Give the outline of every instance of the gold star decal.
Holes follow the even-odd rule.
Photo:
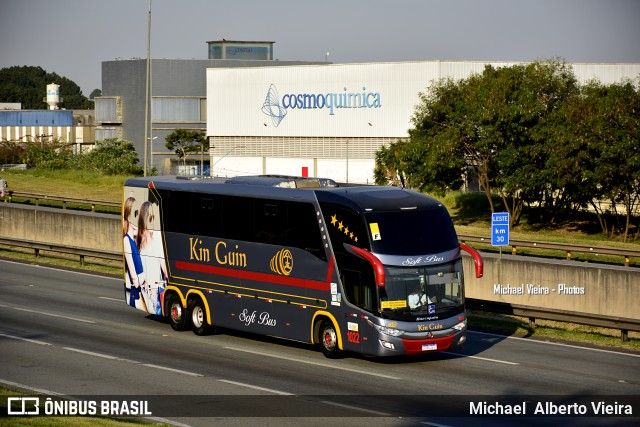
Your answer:
[[[339,222],[338,225],[339,230],[342,231],[343,227],[343,223],[341,222]]]
[[[334,225],[335,225],[335,224],[337,221],[337,215],[333,215],[331,218],[331,224]]]
[[[348,235],[349,234],[349,230],[348,227],[345,227],[344,231],[345,235]]]

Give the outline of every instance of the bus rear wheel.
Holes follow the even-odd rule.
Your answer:
[[[199,298],[194,298],[196,299],[192,300],[189,306],[189,310],[193,333],[200,336],[209,334],[212,330],[211,326],[207,322],[207,312],[205,306]]]
[[[185,329],[187,324],[188,317],[186,315],[186,311],[182,305],[180,299],[177,294],[173,293],[169,297],[167,304],[167,308],[166,312],[168,315],[169,319],[172,329],[177,331],[181,331]]]
[[[321,325],[320,332],[320,345],[323,353],[325,357],[334,359],[339,357],[341,353],[338,344],[338,335],[335,328],[334,324],[329,320],[324,320]]]

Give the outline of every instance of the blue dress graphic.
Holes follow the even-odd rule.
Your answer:
[[[140,275],[143,271],[143,267],[141,257],[138,248],[134,239],[128,234],[125,235],[129,240],[130,245],[131,249],[131,253],[134,265],[135,271],[136,276]],[[140,297],[140,288],[136,288],[133,284],[133,280],[132,275],[127,267],[127,272],[129,276],[130,280],[132,284],[130,294],[129,304],[133,307],[135,307],[135,303]]]

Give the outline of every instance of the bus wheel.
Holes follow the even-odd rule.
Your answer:
[[[328,358],[338,358],[340,354],[340,350],[338,346],[338,338],[336,330],[332,322],[328,320],[323,320],[320,331],[320,343],[323,354]]]
[[[185,329],[187,322],[187,318],[184,307],[182,305],[180,299],[177,294],[173,293],[169,297],[167,304],[167,311],[169,319],[172,329],[177,331],[181,331]]]
[[[206,319],[207,317],[207,313],[203,303],[199,298],[194,298],[191,302],[189,306],[189,310],[192,326],[193,332],[197,335],[206,335],[211,332],[211,327],[207,323]]]

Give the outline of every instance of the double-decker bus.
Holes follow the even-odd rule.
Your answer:
[[[469,252],[475,260],[476,276],[482,277],[482,259],[476,251],[459,242],[447,209],[434,198],[406,189],[378,186],[339,186],[327,179],[272,176],[221,178],[186,178],[173,176],[128,179],[125,184],[123,202],[123,240],[125,264],[125,299],[129,305],[154,314],[166,316],[174,330],[192,329],[198,336],[212,332],[215,327],[244,331],[319,345],[325,356],[335,358],[345,350],[375,356],[415,354],[461,348],[465,342],[467,321],[464,303],[464,280],[461,249]]]

